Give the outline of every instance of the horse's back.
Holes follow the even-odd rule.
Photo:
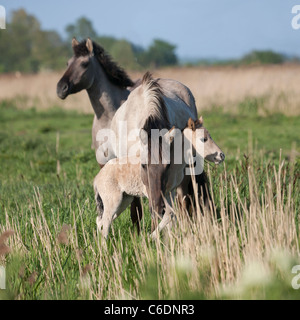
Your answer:
[[[175,101],[176,101],[180,100],[186,104],[186,107],[190,108],[193,113],[194,111],[196,116],[197,114],[195,100],[193,95],[189,88],[180,82],[172,79],[159,79],[158,82],[162,89],[163,94],[167,97]]]
[[[159,87],[160,87],[167,110],[168,119],[166,119],[166,123],[182,130],[186,125],[189,119],[197,120],[197,111],[194,97],[190,90],[184,85],[178,81],[170,79],[157,79]],[[143,83],[130,93],[127,100],[123,104],[117,111],[112,121],[111,128],[115,133],[117,142],[119,142],[126,138],[124,134],[120,133],[121,126],[125,125],[127,130],[127,134],[133,132],[132,129],[141,129],[145,123],[146,120],[149,116],[149,106],[144,104],[148,93],[143,86]],[[118,144],[112,146],[112,149],[115,155],[121,156],[119,152]],[[129,149],[133,144],[139,142],[133,139],[134,140],[127,141],[127,149]]]
[[[197,111],[194,97],[190,89],[180,82],[172,79],[159,79],[158,83],[161,87],[164,96],[164,100],[167,107],[169,120],[170,124],[178,128],[183,129],[186,125],[189,118],[196,120],[197,118]]]

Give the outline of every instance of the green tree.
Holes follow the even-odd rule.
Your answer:
[[[18,70],[27,72],[32,71],[38,71],[39,63],[34,56],[32,56],[31,52],[34,39],[40,30],[40,23],[34,16],[27,14],[23,8],[12,12],[12,18],[7,24],[6,30],[1,30],[1,37],[0,52],[1,50],[0,64],[5,71],[16,71]]]
[[[176,65],[178,61],[177,57],[175,53],[176,46],[169,43],[163,40],[157,39],[155,39],[146,52],[140,54],[139,59],[140,63],[144,66],[152,66],[156,67]]]
[[[1,30],[0,35],[0,72],[9,72],[13,71],[30,72],[37,72],[42,69],[53,69],[62,68],[65,64],[68,54],[68,50],[65,43],[57,32],[53,31],[43,31],[38,20],[33,16],[27,13],[23,8],[12,12],[11,19],[7,22],[7,26],[6,30]]]
[[[252,64],[256,63],[265,64],[279,64],[284,62],[284,56],[280,54],[269,50],[265,51],[253,51],[248,54],[247,54],[241,59],[241,63],[246,64]]]
[[[70,42],[72,38],[75,37],[79,40],[82,39],[89,37],[94,40],[97,36],[97,34],[90,20],[84,17],[80,17],[75,23],[76,24],[70,24],[66,26],[65,30],[67,34],[68,39]]]
[[[118,40],[116,38],[108,36],[101,36],[99,37],[98,37],[94,40],[101,45],[107,52],[111,52],[112,47],[113,47]]]
[[[64,67],[69,56],[69,49],[70,44],[66,44],[58,33],[54,31],[40,31],[36,36],[32,49],[32,54],[39,62],[39,69],[48,69],[52,70],[55,69],[60,69]]]
[[[137,69],[137,64],[133,49],[131,43],[126,40],[122,40],[116,41],[114,45],[112,47],[110,52],[112,56],[118,63],[119,64],[125,68],[132,69]]]

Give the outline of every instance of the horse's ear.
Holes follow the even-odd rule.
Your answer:
[[[187,127],[193,131],[195,131],[195,122],[191,119],[193,118],[189,118],[188,122]]]
[[[203,117],[201,115],[198,121],[200,125],[203,125]]]
[[[73,37],[72,42],[72,48],[76,47],[79,43],[75,37]]]
[[[143,129],[141,129],[139,135],[140,141],[141,139],[142,144],[146,145],[148,142],[148,136],[147,132]]]
[[[203,117],[202,116],[194,122],[195,124],[195,128],[198,128],[203,126]]]
[[[91,39],[89,37],[86,42],[86,46],[90,54],[94,53],[93,52],[93,44]]]

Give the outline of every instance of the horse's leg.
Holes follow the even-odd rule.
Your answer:
[[[104,210],[101,221],[102,227],[101,231],[102,235],[105,239],[107,239],[112,221],[116,219],[123,210],[123,198],[124,200],[123,194],[124,193],[117,189],[112,192],[108,193],[105,194],[105,198],[104,199],[104,195],[102,199],[104,206]]]
[[[159,232],[166,226],[171,222],[174,216],[172,208],[169,206],[167,206],[165,212],[165,213],[162,219],[156,228],[151,234],[151,238],[154,240],[157,239]]]
[[[95,196],[96,206],[98,214],[97,218],[96,219],[97,229],[97,233],[100,232],[101,232],[102,226],[102,220],[104,209],[104,205],[103,200],[100,195],[96,187],[95,188]]]
[[[158,221],[161,220],[164,215],[165,209],[163,209],[162,214],[163,215],[159,215],[155,212],[151,212],[151,233],[153,233],[156,228],[157,230],[158,225]]]
[[[198,198],[199,205],[203,212],[204,209],[202,204],[204,204],[204,207],[208,209],[209,207],[209,202],[212,200],[211,195],[209,191],[208,181],[206,173],[204,171],[200,174],[195,176],[195,178],[197,189],[195,192],[191,180],[191,184],[190,188],[193,193],[194,191],[194,196],[196,195]],[[194,200],[194,205],[195,207],[196,203]]]
[[[181,211],[187,211],[191,215],[192,206],[196,209],[196,197],[197,197],[199,205],[202,209],[202,200],[205,207],[209,209],[209,201],[211,201],[211,196],[209,190],[208,184],[208,180],[205,172],[204,171],[200,174],[195,176],[196,188],[198,189],[194,190],[193,179],[191,176],[186,175],[183,180],[181,184],[177,189],[177,193],[179,205]]]
[[[191,176],[187,175],[186,174],[182,182],[177,188],[177,196],[179,208],[181,212],[186,212],[184,211],[189,210],[190,206],[189,188],[191,180]]]
[[[102,228],[101,232],[103,237],[106,239],[107,239],[109,232],[111,224],[113,219],[114,213],[113,211],[108,209],[109,210],[104,210],[104,213],[102,219]]]
[[[134,226],[135,226],[136,224],[138,236],[140,233],[140,222],[142,218],[142,212],[141,199],[135,196],[131,204],[131,219]]]
[[[155,229],[155,230],[152,231],[151,236],[152,239],[156,239],[160,231],[170,223],[175,216],[173,212],[173,210],[171,206],[171,199],[169,194],[164,200],[165,204],[165,212],[162,219]],[[156,221],[157,223],[157,218]]]

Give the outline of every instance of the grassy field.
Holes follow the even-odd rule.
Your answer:
[[[211,210],[198,215],[194,220],[188,219],[178,212],[178,224],[156,242],[149,241],[150,221],[148,206],[145,200],[142,234],[138,237],[133,229],[128,208],[113,224],[113,229],[107,244],[96,236],[96,211],[92,186],[92,181],[98,170],[94,152],[90,147],[92,116],[84,111],[63,110],[54,102],[49,102],[47,108],[40,108],[32,98],[26,108],[20,108],[20,104],[29,102],[23,97],[1,99],[0,107],[0,265],[6,265],[7,281],[7,290],[0,292],[0,298],[7,299],[237,299],[300,299],[300,291],[292,288],[292,266],[300,264],[299,227],[300,187],[299,135],[300,117],[294,106],[286,112],[268,108],[270,101],[267,97],[246,95],[235,103],[234,109],[227,107],[227,103],[212,103],[202,112],[205,124],[213,138],[226,154],[225,163],[218,167],[212,166],[206,167],[214,200]],[[268,115],[260,116],[263,110],[269,110]]]

